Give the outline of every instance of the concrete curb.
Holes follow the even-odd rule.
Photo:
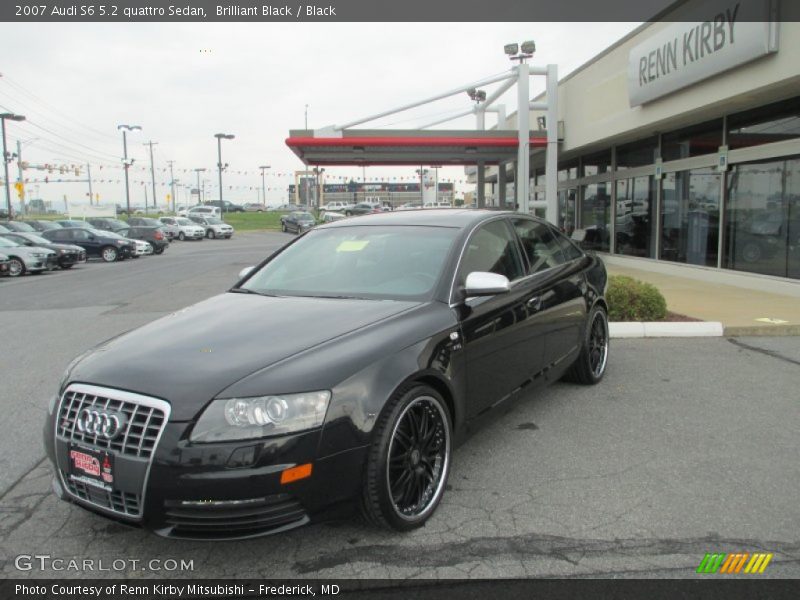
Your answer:
[[[702,321],[698,322],[609,322],[609,333],[611,338],[644,338],[667,337],[721,337],[724,333],[722,323],[718,322]]]

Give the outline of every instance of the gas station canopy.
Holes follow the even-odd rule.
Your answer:
[[[315,136],[314,130],[291,130],[285,144],[307,165],[359,166],[472,165],[482,163],[489,165],[512,160],[518,155],[518,135],[516,131],[446,130],[360,130],[346,129],[337,137]],[[530,140],[531,147],[546,147],[546,134],[533,131]]]

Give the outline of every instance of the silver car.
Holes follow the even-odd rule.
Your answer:
[[[203,217],[191,215],[188,218],[205,228],[206,237],[213,239],[221,238],[230,239],[234,232],[234,228],[221,220],[221,219],[213,217]]]
[[[176,217],[160,217],[159,220],[161,224],[165,234],[170,241],[178,237],[179,231],[180,233],[180,228],[178,227]]]
[[[205,238],[206,232],[205,228],[185,217],[177,217],[175,220],[179,231],[177,237],[181,241],[189,239],[201,240]]]
[[[23,246],[5,238],[0,238],[0,251],[7,255],[9,260],[9,265],[8,274],[12,277],[18,277],[26,273],[39,273],[57,266],[57,253],[51,250],[39,247]]]

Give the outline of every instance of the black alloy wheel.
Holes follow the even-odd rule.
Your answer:
[[[592,309],[587,320],[587,327],[584,341],[579,356],[564,376],[565,380],[586,385],[593,385],[601,381],[605,373],[608,359],[609,345],[609,331],[607,314],[602,306],[596,305]]]
[[[368,520],[377,525],[401,531],[407,531],[422,526],[434,512],[444,492],[450,464],[452,426],[448,408],[440,394],[428,386],[417,385],[393,397],[376,426],[375,438],[368,457],[362,501],[363,511]]]

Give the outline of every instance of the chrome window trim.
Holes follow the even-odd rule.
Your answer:
[[[56,468],[65,494],[79,502],[88,504],[97,509],[121,517],[138,521],[142,520],[143,516],[150,470],[156,454],[161,437],[168,424],[171,412],[171,405],[166,401],[148,396],[116,389],[86,384],[69,384],[61,395],[54,414],[55,418],[53,423],[54,449],[58,443],[58,423],[62,405],[68,393],[87,394],[140,405],[164,411],[164,422],[159,431],[153,446],[153,451],[149,459],[142,485],[138,514],[133,515],[100,505],[90,500],[85,500],[71,493],[69,487],[64,479],[61,469],[56,460]]]

